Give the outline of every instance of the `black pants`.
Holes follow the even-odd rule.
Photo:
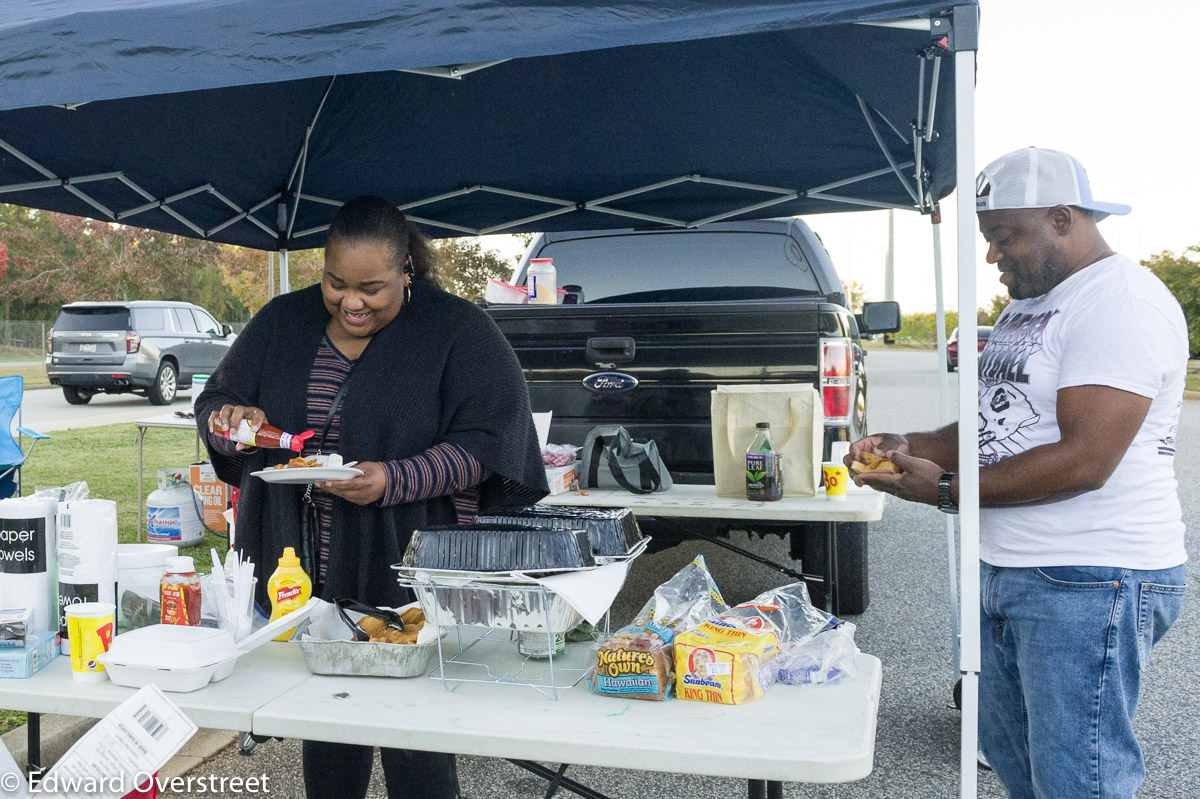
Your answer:
[[[368,790],[373,763],[374,747],[328,742],[302,741],[303,774],[307,799],[364,799]],[[454,754],[382,748],[381,757],[389,799],[459,799],[459,790]]]

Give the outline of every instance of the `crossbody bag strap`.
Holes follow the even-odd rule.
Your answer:
[[[339,409],[351,379],[359,362],[355,360],[335,394],[325,420],[321,433],[317,454],[323,454],[327,436],[333,420]],[[311,502],[312,485],[310,482],[302,499],[307,503]]]

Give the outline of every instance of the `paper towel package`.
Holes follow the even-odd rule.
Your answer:
[[[117,578],[117,553],[118,535],[116,502],[104,499],[81,499],[59,502],[56,517],[58,576],[57,626],[60,632],[64,654],[69,654],[65,610],[68,605],[90,602],[101,602],[115,604],[115,589]]]
[[[57,571],[55,514],[57,501],[46,497],[0,499],[0,607],[28,607],[32,614],[32,627],[36,630],[58,629],[57,597],[53,582]]]
[[[10,647],[0,648],[0,678],[22,679],[31,677],[56,657],[59,649],[57,632],[48,631],[29,632],[25,647]]]

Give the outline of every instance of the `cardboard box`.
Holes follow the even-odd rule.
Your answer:
[[[553,467],[545,467],[546,476],[550,489],[550,494],[554,495],[576,490],[578,486],[577,462],[563,466]]]
[[[227,532],[228,524],[224,514],[229,506],[230,486],[217,478],[213,466],[209,463],[190,465],[189,481],[194,489],[199,492],[203,500],[203,521],[209,528],[218,532]]]
[[[28,633],[26,646],[0,649],[0,678],[22,679],[31,677],[57,656],[59,651],[59,637],[57,632],[40,631]]]

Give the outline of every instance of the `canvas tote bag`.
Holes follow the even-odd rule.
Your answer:
[[[772,442],[782,458],[783,495],[793,497],[808,497],[816,494],[820,481],[824,431],[819,392],[810,384],[779,384],[775,385],[718,385],[711,395],[712,440],[714,457],[714,476],[718,497],[742,498],[746,496],[745,454],[754,437],[757,422],[770,423]]]

